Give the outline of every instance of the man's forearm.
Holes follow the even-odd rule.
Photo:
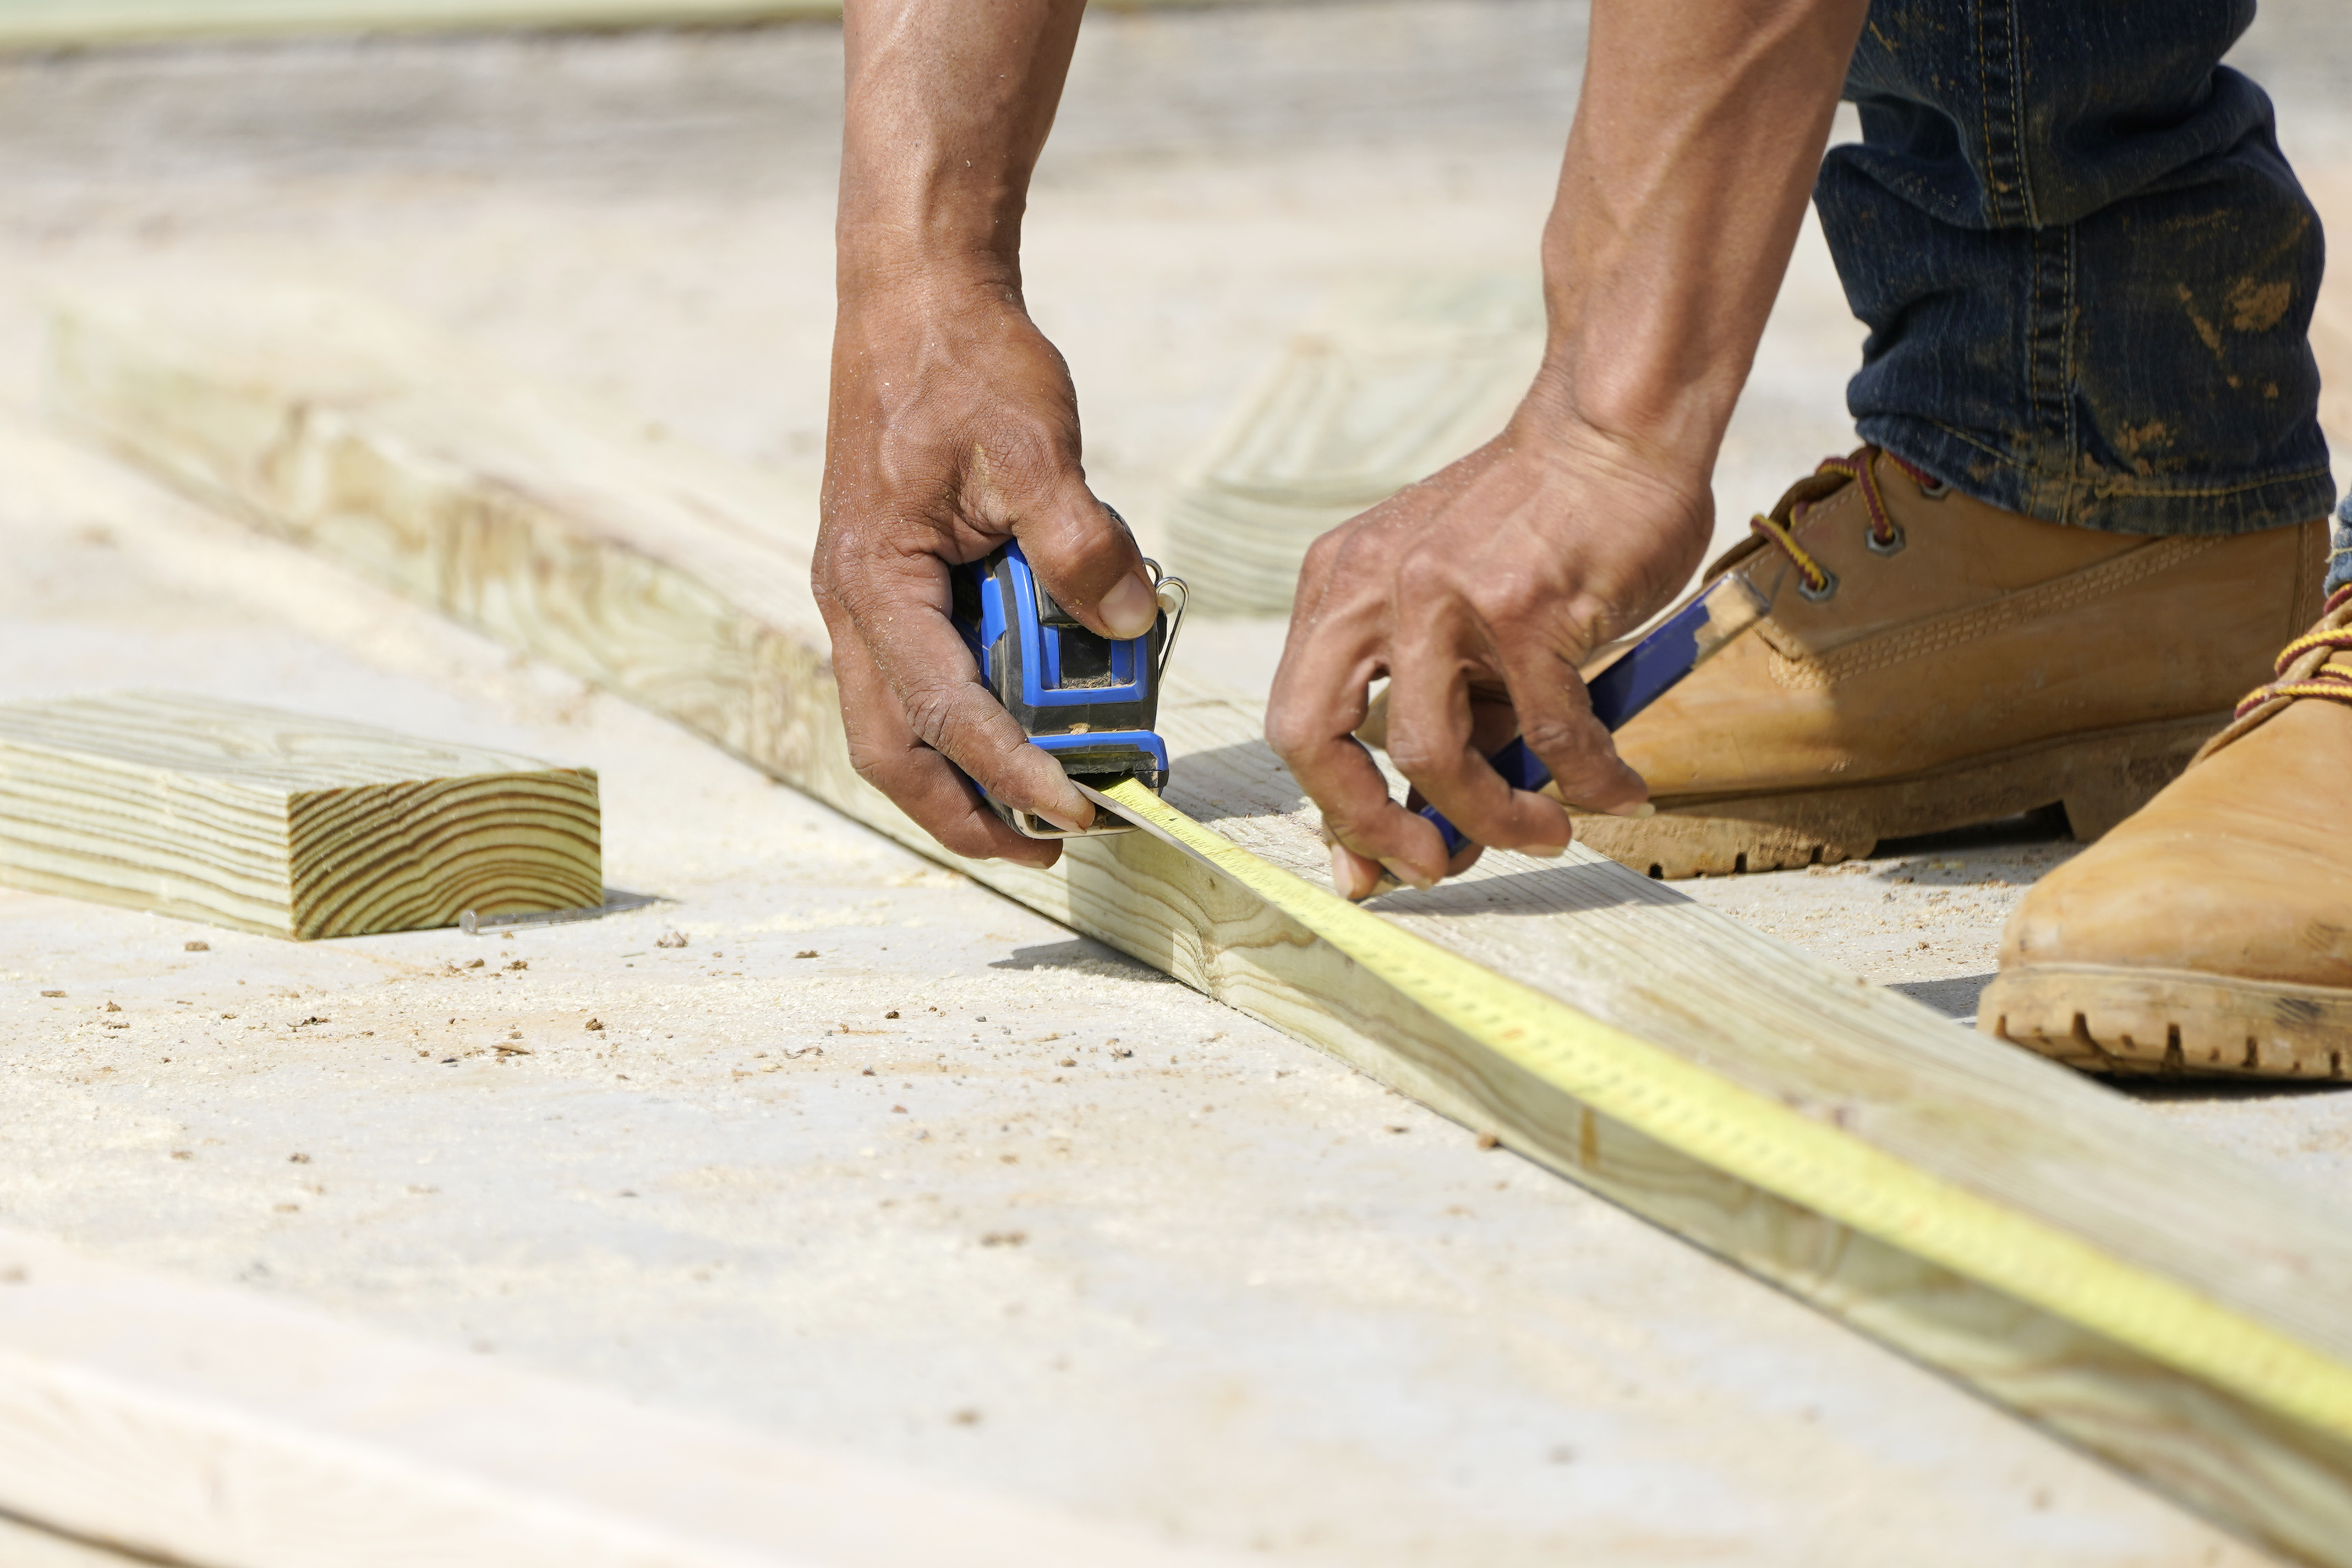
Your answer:
[[[850,756],[858,770],[956,853],[1050,866],[1059,844],[1024,837],[1000,821],[974,789],[1075,831],[1091,822],[1094,808],[989,691],[951,621],[951,569],[1017,538],[1053,600],[1101,636],[1141,636],[1158,616],[1153,584],[1129,535],[1085,485],[1076,396],[1066,363],[1028,317],[1020,292],[1020,228],[1030,177],[1051,125],[1083,8],[1078,0],[852,0],[846,6],[847,98],[838,237],[838,294],[822,519],[811,580],[831,632]]]
[[[1543,246],[1550,334],[1538,404],[1649,456],[1711,464],[1791,252],[1867,0],[1595,0],[1585,82]]]
[[[1083,0],[848,0],[845,19],[847,90],[838,246],[844,297],[916,273],[940,271],[1018,287],[1020,229],[1030,177],[1052,123],[1083,11]]]

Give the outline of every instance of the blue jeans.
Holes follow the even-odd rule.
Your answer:
[[[1848,401],[1861,434],[1981,500],[2048,521],[2136,534],[2228,533],[2309,522],[2335,505],[2326,445],[2316,422],[2318,375],[2306,336],[2325,255],[2320,222],[2277,147],[2269,98],[2219,58],[2253,18],[2253,0],[1874,0],[1844,91],[1859,108],[1865,141],[1829,152],[1814,196],[1850,303],[1871,331]],[[2352,558],[2338,555],[2335,580],[2352,576]]]

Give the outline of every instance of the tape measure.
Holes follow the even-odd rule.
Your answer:
[[[2049,1224],[2004,1207],[1435,945],[1255,856],[1192,820],[1132,779],[1091,796],[1157,837],[1232,877],[1429,1013],[1592,1110],[1732,1177],[2063,1319],[2300,1424],[2352,1439],[2352,1367],[2166,1278],[2109,1256]]]

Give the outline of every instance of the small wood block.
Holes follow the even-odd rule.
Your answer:
[[[268,935],[305,939],[451,925],[467,908],[487,915],[593,906],[603,899],[598,782],[595,771],[339,721],[183,695],[143,693],[0,706],[0,884],[126,905]]]

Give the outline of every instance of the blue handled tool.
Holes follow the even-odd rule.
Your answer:
[[[1019,721],[1032,743],[1052,755],[1071,778],[1101,791],[1132,777],[1158,794],[1164,789],[1171,768],[1167,747],[1155,729],[1159,687],[1183,612],[1187,594],[1182,580],[1161,576],[1155,562],[1145,561],[1156,582],[1160,613],[1145,636],[1118,641],[1094,633],[1060,607],[1039,583],[1018,543],[1007,543],[982,559],[951,570],[951,619],[997,700]],[[1006,803],[982,789],[983,799],[1003,820],[1026,836],[1044,840],[1134,831],[1134,824],[1108,810],[1097,810],[1095,827],[1077,834]]]
[[[1606,729],[1616,730],[1769,612],[1769,603],[1742,575],[1727,572],[1587,683],[1592,711]],[[1516,737],[1488,758],[1491,765],[1513,789],[1537,792],[1551,780],[1549,769]],[[1424,807],[1420,814],[1439,829],[1450,857],[1471,841],[1433,807]]]

